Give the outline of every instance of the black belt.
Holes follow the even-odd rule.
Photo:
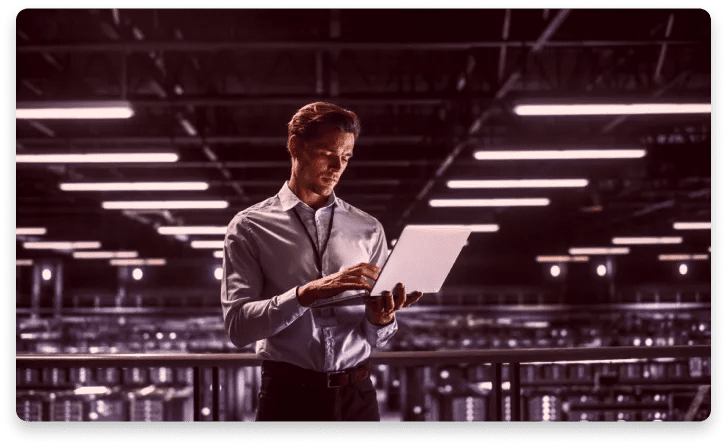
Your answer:
[[[311,386],[333,388],[359,383],[369,378],[371,369],[370,365],[367,361],[358,366],[340,371],[328,372],[319,372],[299,367],[289,363],[276,361],[263,360],[262,365],[263,374],[283,378],[289,382],[297,382]]]

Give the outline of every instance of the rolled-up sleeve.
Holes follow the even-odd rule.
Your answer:
[[[267,338],[276,334],[288,326],[304,313],[308,309],[300,305],[296,295],[296,287],[274,296],[261,296],[264,278],[258,259],[258,250],[244,215],[238,214],[228,225],[223,248],[223,276],[221,282],[221,301],[225,328],[232,343],[239,348],[261,339]]]
[[[384,347],[397,331],[398,325],[394,315],[394,320],[390,323],[384,326],[375,325],[369,322],[367,317],[362,322],[362,329],[369,344],[375,348],[380,348]],[[375,236],[373,240],[373,247],[369,263],[376,265],[382,269],[388,255],[388,249],[383,226],[378,222]]]

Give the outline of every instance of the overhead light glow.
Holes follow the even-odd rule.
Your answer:
[[[588,185],[588,179],[512,179],[510,180],[451,180],[447,182],[447,187],[454,189],[467,188],[557,188],[580,187],[584,187]]]
[[[685,264],[681,264],[679,267],[679,273],[682,275],[686,275],[688,271],[688,266]]]
[[[711,229],[711,222],[675,222],[672,227],[677,230],[707,230]]]
[[[143,271],[139,268],[135,268],[132,272],[132,276],[134,280],[138,281],[142,279],[143,275]]]
[[[60,189],[66,191],[167,191],[190,190],[208,190],[209,184],[205,182],[118,182],[116,183],[60,183]]]
[[[520,116],[552,116],[575,115],[632,115],[655,114],[696,114],[711,113],[711,104],[707,103],[643,103],[639,104],[629,103],[620,103],[618,104],[570,104],[516,105],[513,109],[514,113]]]
[[[675,261],[696,260],[708,260],[709,256],[706,254],[662,254],[657,257],[661,261]]]
[[[621,245],[626,244],[677,244],[682,243],[683,240],[682,237],[615,237],[611,240],[613,244]]]
[[[228,202],[223,200],[201,200],[197,201],[103,201],[101,206],[105,209],[220,209],[228,207]]]
[[[224,240],[196,240],[191,242],[191,247],[197,249],[222,249],[224,246]]]
[[[138,256],[138,253],[135,251],[74,251],[72,254],[73,258],[82,259],[101,259],[124,258],[133,258]]]
[[[36,249],[41,250],[45,249],[50,250],[67,250],[90,249],[97,249],[101,247],[101,243],[97,241],[67,242],[31,242],[23,242],[23,248],[28,249]]]
[[[407,225],[414,228],[442,229],[455,228],[464,228],[468,229],[472,232],[496,232],[499,230],[499,226],[496,224],[434,224],[430,225]],[[395,243],[395,238],[392,242],[392,247]]]
[[[574,255],[600,255],[623,254],[629,254],[631,248],[625,247],[573,247],[568,250],[569,254]]]
[[[222,235],[226,234],[227,226],[161,226],[157,228],[158,233],[164,235]]]
[[[213,252],[213,256],[216,258],[223,258],[223,254],[224,255],[222,250],[218,250],[220,251],[215,251]]]
[[[557,262],[586,262],[590,259],[588,256],[575,256],[553,255],[545,255],[536,257],[536,262],[540,263]]]
[[[223,271],[221,267],[217,267],[214,272],[214,275],[217,280],[221,280],[222,279]]]
[[[561,270],[559,266],[555,265],[553,265],[552,267],[551,265],[550,272],[551,276],[556,277],[560,274]]]
[[[32,266],[33,264],[33,260],[31,259],[16,259],[16,266]]]
[[[166,264],[166,260],[162,258],[150,259],[110,259],[110,265],[115,266],[162,266]]]
[[[134,116],[134,111],[128,102],[124,101],[90,102],[81,101],[76,102],[62,103],[46,103],[46,107],[22,107],[16,109],[16,119],[31,119],[35,120],[40,119],[126,119]]]
[[[575,149],[573,150],[524,150],[512,151],[508,150],[488,151],[477,151],[473,154],[475,159],[480,160],[543,160],[566,159],[609,159],[632,158],[641,158],[646,155],[646,151],[642,149]]]
[[[517,206],[547,206],[551,201],[547,198],[502,198],[498,199],[433,199],[429,200],[429,205],[432,207],[494,207]]]
[[[42,227],[25,227],[23,228],[16,228],[16,235],[45,235],[47,231],[46,228]]]
[[[601,264],[599,266],[598,264],[596,271],[598,275],[598,276],[602,277],[606,275],[607,271],[607,267],[605,265]]]
[[[46,268],[44,268],[41,273],[43,281],[49,281],[52,277],[52,272],[50,269]]]
[[[96,153],[74,154],[65,153],[67,154],[16,154],[16,163],[141,163],[148,162],[152,163],[173,162],[178,161],[179,157],[176,153]]]

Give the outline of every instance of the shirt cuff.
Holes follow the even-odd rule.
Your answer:
[[[276,305],[281,312],[286,315],[285,320],[287,326],[301,316],[308,308],[301,305],[297,296],[297,287],[293,287],[293,288],[277,296],[277,300]]]
[[[394,317],[393,321],[386,325],[382,326],[373,324],[366,317],[364,324],[366,337],[371,345],[377,348],[383,347],[388,341],[394,335],[398,328],[398,324],[396,318]]]

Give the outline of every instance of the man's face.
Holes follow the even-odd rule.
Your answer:
[[[335,127],[331,127],[317,138],[304,142],[300,139],[301,143],[294,152],[294,174],[298,183],[304,188],[321,196],[329,196],[333,191],[353,154],[354,142],[354,133],[344,132]]]

